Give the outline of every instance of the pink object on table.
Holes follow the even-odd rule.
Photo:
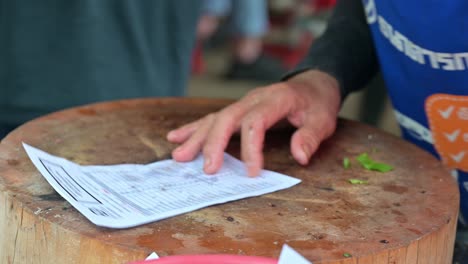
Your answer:
[[[162,257],[158,259],[143,261],[133,262],[128,264],[189,264],[252,264],[277,264],[278,261],[279,260],[265,257],[253,256],[227,255],[227,254],[216,254],[211,255],[184,255],[174,256]]]

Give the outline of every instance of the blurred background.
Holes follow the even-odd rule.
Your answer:
[[[266,85],[279,80],[284,73],[293,68],[306,53],[309,46],[313,44],[314,40],[322,34],[326,27],[326,21],[334,7],[336,0],[204,0],[203,14],[199,22],[197,32],[197,44],[193,53],[188,95],[192,97],[239,98],[255,87]],[[395,135],[399,135],[398,126],[394,117],[391,105],[388,100],[381,76],[377,76],[365,89],[348,97],[344,104],[340,113],[341,117],[361,121],[378,127]]]

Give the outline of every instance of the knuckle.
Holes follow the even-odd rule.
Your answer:
[[[259,112],[252,112],[246,116],[243,121],[243,127],[249,129],[251,128],[256,129],[264,129],[266,124],[267,120],[266,116]]]
[[[236,116],[234,115],[229,111],[222,111],[224,112],[220,112],[213,120],[217,125],[222,124],[225,126],[229,127],[233,127],[236,122],[237,124]]]
[[[204,121],[209,123],[213,121],[216,118],[217,114],[218,113],[211,113],[207,115],[203,118]]]
[[[309,131],[308,133],[304,133],[304,139],[310,147],[314,148],[318,147],[321,141],[321,138],[316,131]]]
[[[298,143],[305,144],[309,147],[312,152],[314,152],[314,150],[318,148],[323,139],[320,134],[322,133],[316,129],[312,128],[302,128],[297,131],[297,133],[295,139],[299,139]]]

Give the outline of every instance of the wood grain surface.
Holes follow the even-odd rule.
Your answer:
[[[24,142],[83,165],[129,163],[147,163],[169,158],[171,150],[177,146],[165,141],[165,135],[169,130],[228,104],[225,99],[140,99],[102,103],[61,111],[32,121],[20,127],[5,138],[0,145],[0,263],[122,263],[143,259],[155,250],[160,256],[190,254],[234,254],[264,256],[277,258],[284,242],[315,263],[421,263],[451,263],[459,203],[458,187],[448,171],[431,155],[396,137],[371,127],[352,121],[340,120],[336,133],[322,145],[308,166],[299,166],[289,154],[289,138],[294,129],[286,127],[273,129],[266,135],[265,152],[265,168],[302,179],[302,183],[287,190],[213,206],[164,220],[129,229],[115,230],[94,226],[53,190],[28,159],[21,145]],[[366,151],[376,160],[393,165],[395,170],[385,173],[365,170],[355,161],[355,157]],[[239,137],[235,135],[226,151],[239,158]],[[369,181],[368,185],[352,185],[348,181],[351,177]],[[341,164],[344,157],[351,158],[351,167],[345,170]]]

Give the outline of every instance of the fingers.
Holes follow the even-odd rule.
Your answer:
[[[265,129],[261,123],[262,122],[256,122],[250,123],[250,122],[243,125],[242,129],[241,138],[241,156],[246,165],[248,176],[252,177],[259,175],[260,171],[263,166],[263,155],[262,153],[265,134]]]
[[[175,130],[171,131],[167,136],[168,140],[175,143],[182,143],[182,145],[175,149],[172,154],[173,158],[178,161],[189,161],[196,157],[199,152],[203,150],[204,162],[204,171],[208,174],[212,174],[219,170],[223,163],[224,151],[227,146],[232,134],[236,132],[240,126],[240,121],[245,112],[249,110],[249,105],[242,100],[227,107],[218,113],[212,114]]]
[[[249,176],[257,176],[263,167],[263,148],[265,135],[266,131],[277,122],[285,117],[291,108],[286,104],[278,104],[274,101],[268,101],[257,105],[246,115],[242,123],[241,134],[241,156],[247,167],[247,172]]]
[[[167,140],[173,143],[181,143],[187,140],[196,130],[200,125],[202,119],[195,121],[178,128],[171,131],[167,134]]]
[[[264,135],[267,129],[273,125],[278,120],[284,117],[287,111],[285,107],[279,107],[275,106],[276,100],[269,100],[268,103],[262,103],[265,99],[262,93],[254,92],[245,97],[240,101],[227,107],[218,114],[209,133],[206,138],[206,141],[203,148],[203,154],[205,158],[205,162],[204,169],[206,173],[211,174],[219,170],[223,162],[223,153],[227,146],[232,134],[242,127],[241,136],[241,152],[242,160],[246,162],[248,174],[252,176],[258,175],[263,165],[263,158],[262,154]],[[271,110],[276,108],[276,112]]]
[[[315,152],[318,148],[320,141],[317,132],[310,128],[305,127],[301,127],[294,133],[291,142],[291,153],[297,162],[302,165],[306,165],[309,161],[310,158]]]
[[[222,165],[225,150],[233,133],[237,132],[241,127],[241,141],[242,159],[246,162],[248,174],[252,176],[258,175],[263,165],[263,157],[262,153],[264,137],[266,130],[279,120],[285,117],[290,109],[286,104],[279,102],[279,97],[272,97],[272,92],[262,92],[261,90],[250,93],[241,100],[229,106],[217,113],[213,114],[172,131],[167,136],[169,141],[183,144],[173,151],[173,158],[178,161],[187,161],[191,160],[202,150],[204,158],[204,171],[208,174],[212,174],[218,171]]]
[[[309,161],[311,156],[316,152],[319,147],[320,143],[327,138],[334,132],[336,125],[336,118],[334,117],[329,118],[311,115],[308,115],[302,126],[293,134],[291,141],[291,152],[296,161],[302,165],[306,165]]]
[[[211,114],[201,119],[181,128],[174,131],[175,135],[173,133],[172,136],[175,137],[180,136],[180,138],[184,138],[184,143],[175,149],[172,153],[173,158],[177,161],[184,162],[189,161],[194,159],[200,151],[205,141],[207,135],[212,125],[215,115]]]
[[[205,159],[204,168],[205,173],[212,174],[218,171],[222,165],[223,161],[223,154],[228,144],[231,137],[239,128],[242,117],[248,109],[242,105],[242,103],[238,102],[227,107],[217,114],[211,125],[209,133],[206,136],[206,140],[203,149],[203,155]]]
[[[241,129],[241,156],[247,167],[248,176],[254,176],[259,174],[264,162],[262,153],[266,130],[283,118],[287,117],[288,121],[298,128],[291,141],[291,151],[295,159],[301,164],[307,164],[311,156],[317,149],[321,141],[331,135],[336,125],[336,109],[339,104],[339,97],[329,93],[339,94],[338,89],[313,89],[301,83],[283,83],[271,85],[265,88],[255,89],[239,101],[216,113],[172,131],[167,136],[169,141],[183,144],[173,151],[173,159],[180,161],[191,161],[201,150],[205,159],[204,171],[209,174],[217,172],[223,163],[224,152],[233,133]]]

